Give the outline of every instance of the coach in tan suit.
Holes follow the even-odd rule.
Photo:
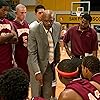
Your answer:
[[[43,17],[42,22],[44,23],[40,23],[34,27],[35,28],[30,29],[30,32],[28,40],[28,49],[29,53],[28,58],[28,65],[30,73],[30,79],[32,90],[32,96],[42,96],[47,99],[50,99],[52,92],[52,84],[53,74],[52,70],[53,66],[57,64],[58,63],[60,59],[60,55],[59,40],[61,26],[60,23],[56,22],[54,22],[54,15],[52,11],[50,10],[45,10],[43,14]]]

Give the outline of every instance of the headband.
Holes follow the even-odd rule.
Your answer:
[[[67,78],[71,78],[77,76],[79,74],[78,69],[78,67],[76,71],[72,72],[66,72],[60,71],[57,67],[56,69],[59,75],[61,75],[63,77]]]

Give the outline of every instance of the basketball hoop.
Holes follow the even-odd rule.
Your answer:
[[[77,18],[78,17],[80,17],[81,16],[81,12],[80,11],[76,11]]]
[[[85,0],[81,1],[83,0],[79,0],[79,2],[71,2],[71,15],[73,15],[79,17],[85,14],[86,13],[88,13],[89,15],[90,11],[90,1],[88,0],[89,1]]]
[[[84,12],[84,7],[77,7],[76,15],[79,17],[80,17],[82,12]]]

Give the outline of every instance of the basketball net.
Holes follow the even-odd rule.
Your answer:
[[[81,11],[76,11],[77,18],[78,17],[82,16],[81,15]]]

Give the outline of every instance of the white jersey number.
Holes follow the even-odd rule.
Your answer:
[[[97,98],[100,98],[100,94],[98,90],[96,90],[95,92],[94,90],[95,97],[90,93],[88,93],[89,100],[97,100]]]

